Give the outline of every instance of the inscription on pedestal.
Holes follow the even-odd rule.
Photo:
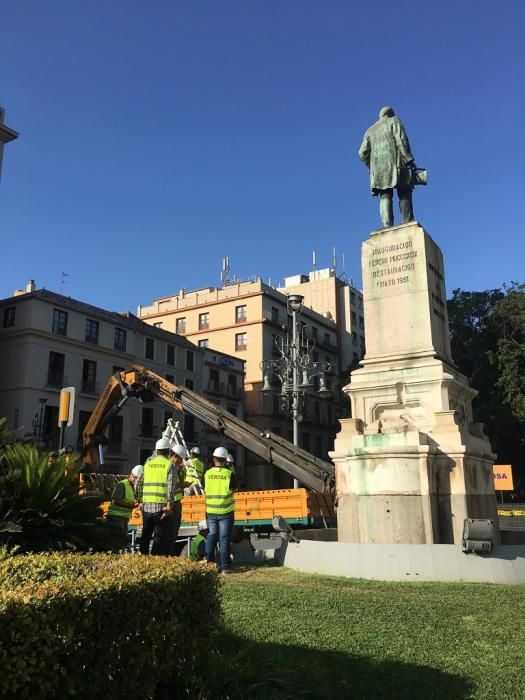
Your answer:
[[[383,289],[401,285],[405,285],[409,282],[411,274],[415,269],[419,251],[414,248],[414,241],[406,239],[396,243],[380,246],[373,247],[368,261],[369,271],[371,274],[372,287]]]

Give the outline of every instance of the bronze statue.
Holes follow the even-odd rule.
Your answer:
[[[397,189],[403,224],[414,220],[412,200],[412,192],[414,184],[426,184],[426,171],[419,170],[416,166],[405,130],[401,121],[395,114],[391,107],[383,107],[380,111],[378,120],[366,132],[358,155],[370,170],[370,182],[372,195],[380,197],[380,215],[384,227],[393,226],[393,187]]]

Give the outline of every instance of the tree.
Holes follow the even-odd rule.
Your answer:
[[[508,288],[471,292],[456,289],[448,303],[452,356],[460,371],[467,376],[471,384],[479,393],[473,404],[474,420],[483,423],[499,462],[513,465],[516,476],[525,475],[525,424],[523,370],[525,361],[523,312],[524,296],[523,285],[512,285]]]

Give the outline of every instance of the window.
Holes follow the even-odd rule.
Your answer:
[[[147,438],[153,438],[157,436],[157,427],[153,425],[154,415],[154,410],[149,407],[142,407],[142,415],[140,427],[140,436]]]
[[[15,325],[15,319],[16,307],[12,306],[14,307],[9,307],[4,310],[3,323],[3,328],[11,327]]]
[[[186,331],[186,320],[185,316],[180,318],[176,319],[176,333],[179,334],[184,334]]]
[[[175,348],[173,345],[169,344],[167,346],[167,350],[166,363],[169,365],[174,366],[175,362]]]
[[[92,412],[81,410],[79,412],[78,422],[77,443],[77,449],[83,449],[83,432],[88,422]]]
[[[116,415],[112,418],[109,424],[108,435],[108,453],[118,454],[122,452],[123,434],[123,416]]]
[[[173,412],[171,411],[164,411],[164,427],[166,427],[169,420],[173,418]]]
[[[247,346],[247,333],[239,333],[235,335],[235,350],[238,351],[246,350]]]
[[[49,355],[47,381],[47,385],[51,387],[62,388],[64,383],[64,377],[65,355],[60,353],[50,352]]]
[[[198,341],[198,347],[205,348],[207,348],[209,345],[209,339],[202,339]]]
[[[209,328],[209,314],[210,313],[206,312],[204,313],[200,313],[199,316],[198,326],[200,330],[204,330]]]
[[[148,458],[152,456],[151,450],[147,449],[141,449],[139,452],[139,463],[141,464],[145,464],[145,463],[148,459]]]
[[[195,437],[195,420],[194,416],[186,414],[184,417],[184,435],[186,441],[194,441]]]
[[[356,296],[355,292],[351,292],[350,294],[351,304],[354,305],[355,305],[356,301]]]
[[[234,406],[228,406],[227,409],[229,413],[235,416],[237,416],[237,408]]]
[[[114,341],[114,349],[121,352],[126,352],[127,334],[126,330],[119,328],[115,328]]]
[[[53,315],[53,319],[52,332],[55,334],[65,336],[67,335],[67,322],[68,316],[67,312],[62,311],[58,309],[54,309]]]
[[[241,323],[246,321],[247,319],[247,309],[246,305],[240,305],[242,306],[237,306],[235,309],[235,322],[237,323]]]
[[[194,355],[193,351],[187,350],[186,353],[186,369],[190,371],[194,371]]]
[[[154,360],[154,353],[155,347],[154,349],[155,342],[154,344],[154,339],[150,338],[146,338],[145,343],[145,358],[147,359]]]
[[[315,339],[319,338],[318,337],[318,328],[313,326],[312,329],[312,337]]]
[[[228,391],[229,395],[233,396],[237,396],[238,395],[237,386],[237,376],[229,373],[228,378]]]
[[[357,323],[357,316],[356,312],[352,311],[351,314],[351,321],[352,325],[358,324]]]
[[[215,392],[219,391],[219,380],[220,378],[219,371],[215,369],[210,369],[209,382],[209,390]]]
[[[330,343],[330,337],[329,333],[324,333],[324,343],[329,345]]]
[[[163,322],[155,322],[154,324],[153,322],[153,327],[157,328],[162,329],[163,325]]]
[[[173,384],[174,382],[174,375],[172,374],[166,374],[165,377],[166,381],[167,381]]]
[[[364,318],[361,316],[359,316],[359,327],[360,329],[364,329]]]
[[[95,394],[97,393],[96,380],[96,361],[90,360],[83,360],[82,386],[82,390],[84,393]]]
[[[319,457],[323,456],[322,455],[322,439],[321,435],[316,435],[315,438],[314,454]]]
[[[357,332],[352,332],[352,343],[353,345],[357,345]]]
[[[188,389],[193,390],[194,388],[194,383],[192,379],[186,379],[185,381],[185,385]]]
[[[85,334],[85,341],[89,343],[98,344],[99,330],[99,322],[90,319],[86,319]]]
[[[276,307],[272,307],[271,310],[271,318],[272,322],[278,324],[279,322],[279,309]]]
[[[302,436],[302,442],[301,447],[308,452],[310,452],[310,434],[303,431]]]

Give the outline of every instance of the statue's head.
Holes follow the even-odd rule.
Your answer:
[[[395,113],[392,107],[388,106],[383,106],[385,107],[382,107],[379,113],[379,118],[387,117],[391,117],[395,116]]]

